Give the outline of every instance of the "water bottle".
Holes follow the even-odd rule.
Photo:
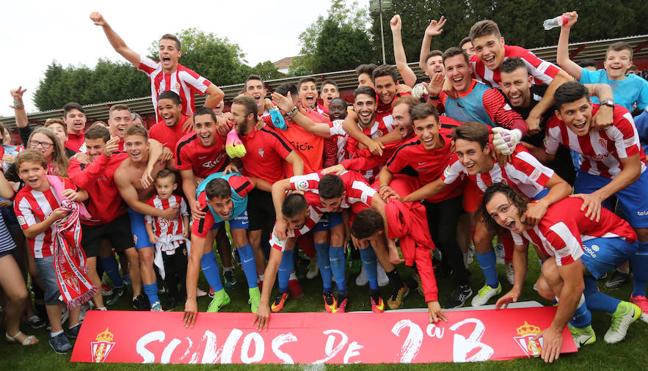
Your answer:
[[[545,30],[549,30],[558,27],[560,27],[568,22],[568,17],[564,16],[561,15],[551,19],[548,19],[543,22],[543,26]]]
[[[271,107],[269,111],[270,116],[273,124],[276,128],[282,130],[286,130],[287,126],[285,121],[282,115],[277,107]]]

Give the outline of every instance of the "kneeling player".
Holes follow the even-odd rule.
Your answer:
[[[562,342],[561,333],[563,327],[569,320],[572,333],[578,345],[592,344],[595,340],[595,334],[591,326],[591,315],[588,310],[598,310],[612,314],[612,323],[604,338],[607,343],[617,343],[625,337],[628,327],[641,316],[641,309],[632,303],[620,301],[598,291],[596,280],[628,259],[633,259],[637,250],[636,235],[628,223],[607,210],[602,209],[600,222],[594,222],[586,216],[586,212],[581,210],[584,200],[574,197],[566,198],[550,206],[545,214],[535,227],[525,224],[521,219],[530,203],[509,186],[498,182],[487,189],[482,202],[482,215],[490,226],[498,225],[511,231],[516,245],[514,253],[515,283],[511,291],[498,300],[497,307],[518,300],[524,282],[527,265],[527,247],[522,244],[522,236],[533,243],[539,256],[544,260],[540,277],[535,286],[539,294],[550,301],[556,298],[559,303],[557,312],[550,327],[544,331],[543,359],[550,361],[557,357]]]
[[[185,325],[192,326],[195,320],[197,309],[196,294],[199,268],[201,268],[209,284],[215,291],[214,297],[208,308],[207,312],[217,312],[231,300],[223,288],[217,262],[212,250],[212,244],[215,233],[219,228],[224,227],[224,222],[229,221],[233,239],[238,248],[242,268],[248,283],[251,308],[252,312],[256,312],[259,304],[260,293],[258,288],[256,276],[256,264],[253,251],[248,241],[247,232],[248,221],[247,214],[247,195],[254,187],[253,183],[247,178],[236,173],[216,173],[211,175],[198,185],[197,192],[197,202],[201,210],[205,212],[205,217],[193,222],[192,226],[191,247],[187,272],[187,300],[185,306]]]

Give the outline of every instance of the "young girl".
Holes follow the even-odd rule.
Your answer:
[[[158,173],[155,183],[156,194],[147,201],[149,205],[164,210],[179,204],[181,213],[173,220],[146,215],[146,228],[150,241],[155,244],[156,249],[154,262],[159,269],[160,275],[165,281],[171,300],[171,306],[175,307],[176,303],[185,301],[186,291],[187,251],[186,244],[189,228],[187,205],[182,197],[172,193],[177,189],[176,174],[170,170],[164,169]],[[151,303],[151,310],[156,311],[162,310],[160,303]],[[180,285],[180,291],[177,290]]]

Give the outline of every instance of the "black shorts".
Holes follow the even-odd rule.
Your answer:
[[[124,215],[106,224],[90,226],[91,225],[82,225],[82,245],[87,257],[98,257],[102,240],[108,240],[116,251],[122,251],[135,246],[131,230],[129,218],[127,214]]]
[[[248,229],[251,231],[269,228],[275,223],[276,216],[271,193],[255,189],[248,194],[248,203],[247,208],[249,224]]]

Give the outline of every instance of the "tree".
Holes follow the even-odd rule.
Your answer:
[[[353,68],[359,64],[375,60],[376,56],[367,27],[368,23],[367,13],[365,9],[360,9],[355,1],[350,7],[342,0],[332,0],[328,13],[326,17],[320,16],[304,31],[300,34],[299,38],[301,45],[301,57],[294,61],[290,71],[301,73],[307,72],[314,73],[326,72]]]

